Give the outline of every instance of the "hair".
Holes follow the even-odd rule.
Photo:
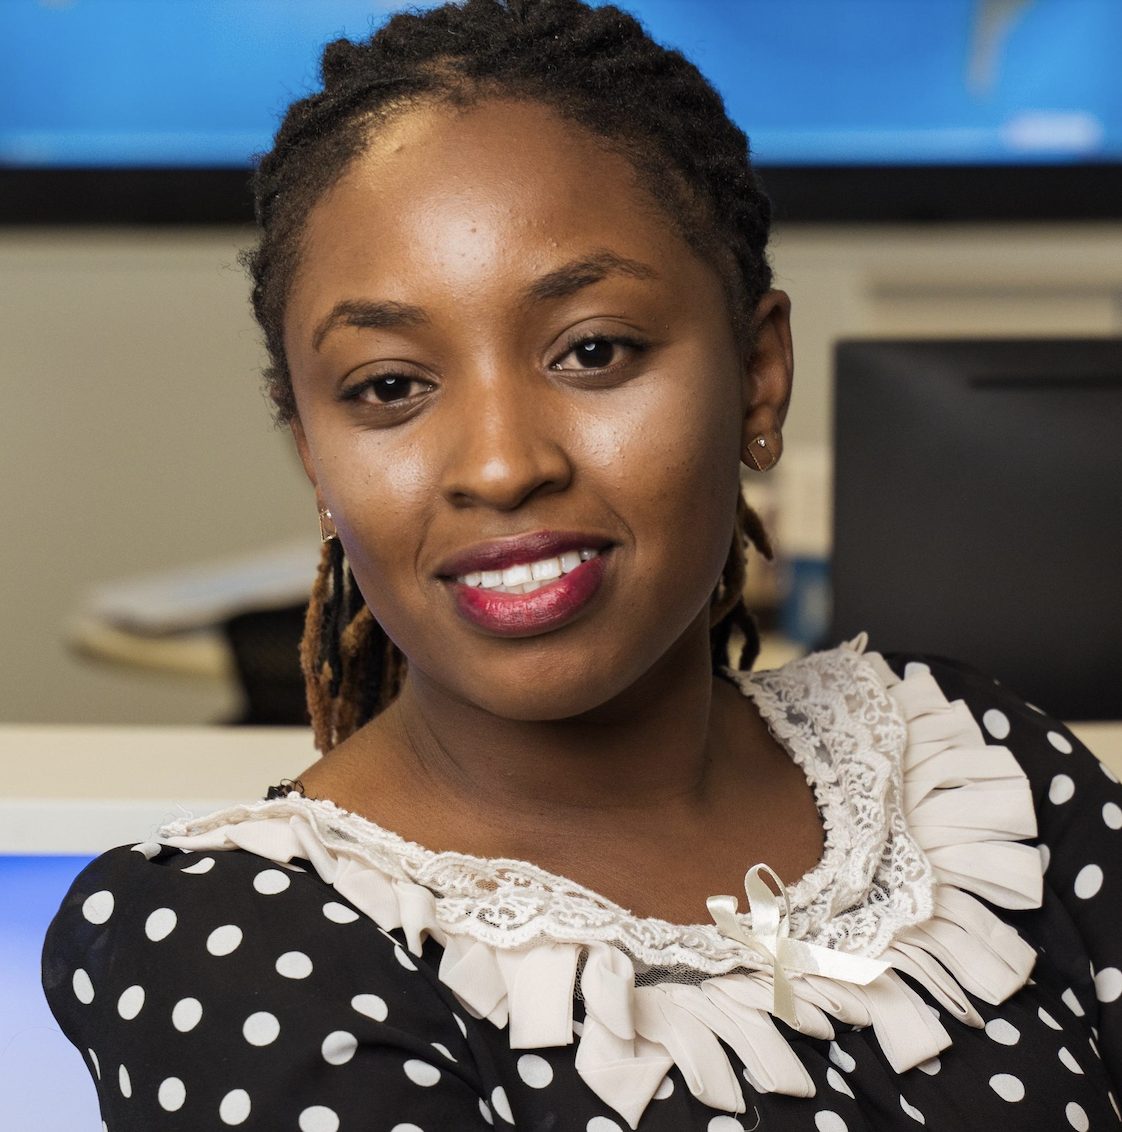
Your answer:
[[[326,47],[322,61],[322,90],[291,105],[254,177],[254,194],[260,241],[244,258],[253,281],[252,302],[267,348],[266,384],[280,422],[292,421],[297,409],[283,343],[283,313],[301,260],[303,231],[309,212],[391,118],[423,103],[444,102],[462,107],[495,96],[538,102],[590,132],[630,161],[640,180],[689,244],[719,272],[727,294],[730,316],[744,351],[752,350],[750,313],[772,284],[766,252],[771,207],[751,167],[747,137],[727,116],[720,95],[682,54],[654,43],[634,17],[612,6],[590,7],[578,0],[467,0],[428,11],[398,13],[362,43],[339,39]],[[387,706],[401,686],[405,662],[364,603],[337,538],[327,542],[309,606],[301,654],[317,747],[327,751]],[[714,668],[726,664],[734,629],[744,636],[739,665],[748,669],[758,653],[758,633],[742,599],[749,542],[770,558],[769,539],[756,515],[739,496],[730,551],[711,602],[711,640]]]

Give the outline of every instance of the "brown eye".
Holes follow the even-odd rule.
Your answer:
[[[581,343],[573,349],[572,354],[581,366],[587,368],[602,368],[610,365],[613,360],[615,349],[615,344],[605,339],[592,339]]]
[[[372,380],[367,387],[371,396],[382,403],[389,403],[407,398],[413,391],[413,387],[418,384],[414,379],[401,376],[388,376]]]
[[[578,370],[609,369],[618,365],[629,357],[642,350],[642,345],[637,342],[621,338],[605,337],[591,337],[574,343],[558,361],[553,364],[552,369],[573,371]]]
[[[415,398],[432,388],[430,384],[422,379],[404,374],[387,374],[370,378],[357,384],[341,394],[341,398],[346,401],[364,402],[368,404],[391,405]]]

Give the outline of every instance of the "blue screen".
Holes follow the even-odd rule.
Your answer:
[[[1122,0],[633,0],[623,5],[640,16],[656,39],[685,51],[715,83],[762,164],[828,164],[1050,163],[1122,160]],[[269,143],[285,105],[316,88],[319,51],[336,36],[364,37],[399,3],[374,0],[0,0],[0,165],[23,167],[247,166]]]

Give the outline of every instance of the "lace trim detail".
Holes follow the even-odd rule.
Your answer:
[[[946,1031],[896,971],[910,975],[965,1024],[982,1025],[966,991],[996,1004],[1024,985],[1035,956],[1029,947],[974,896],[1006,909],[1039,906],[1042,884],[1039,855],[1017,841],[1035,835],[1035,817],[1027,780],[1009,751],[986,743],[965,705],[948,703],[933,678],[919,670],[900,681],[878,656],[843,647],[764,674],[737,679],[814,787],[827,827],[827,848],[819,865],[790,889],[792,937],[883,960],[893,968],[863,987],[812,974],[789,976],[799,1031],[822,1038],[833,1036],[832,1019],[873,1028],[888,1061],[901,1072],[950,1045]],[[747,950],[709,925],[677,925],[635,917],[595,893],[525,862],[432,852],[332,805],[292,795],[165,827],[163,840],[189,850],[242,848],[281,863],[299,856],[385,930],[400,928],[415,955],[428,935],[444,948],[439,975],[471,1013],[509,1030],[512,1049],[573,1044],[573,995],[582,996],[587,1011],[575,1059],[579,1075],[633,1128],[672,1063],[682,1071],[693,1093],[713,1108],[742,1113],[745,1103],[726,1045],[756,1090],[813,1096],[814,1084],[769,1016],[775,1000],[770,969],[753,966]]]
[[[760,674],[729,673],[744,693],[752,698],[776,739],[787,748],[814,790],[824,822],[826,846],[818,866],[788,890],[792,908],[791,935],[807,941],[864,955],[877,954],[897,931],[931,916],[933,880],[925,857],[908,832],[900,802],[900,765],[907,729],[872,668],[854,651],[845,648],[796,661],[781,669]],[[167,828],[168,836],[182,836],[242,821],[306,815],[329,849],[354,853],[389,877],[423,886],[441,897],[438,912],[441,927],[505,951],[537,940],[608,943],[623,949],[647,971],[683,967],[707,976],[727,973],[742,964],[742,947],[720,935],[713,924],[680,925],[654,918],[640,918],[583,886],[524,861],[432,851],[326,801],[311,801],[291,795],[218,813],[208,818]]]

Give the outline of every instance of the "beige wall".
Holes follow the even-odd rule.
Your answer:
[[[285,436],[274,431],[259,386],[260,351],[236,254],[250,235],[242,230],[0,233],[0,556],[0,721],[205,722],[232,711],[230,692],[218,683],[150,677],[73,658],[64,645],[65,625],[90,585],[141,571],[179,566],[300,536],[314,525],[314,506]],[[837,336],[866,334],[1122,334],[1122,225],[1062,228],[786,229],[775,235],[776,282],[793,294],[798,374],[787,437],[795,445],[822,446],[828,439],[830,351]]]

